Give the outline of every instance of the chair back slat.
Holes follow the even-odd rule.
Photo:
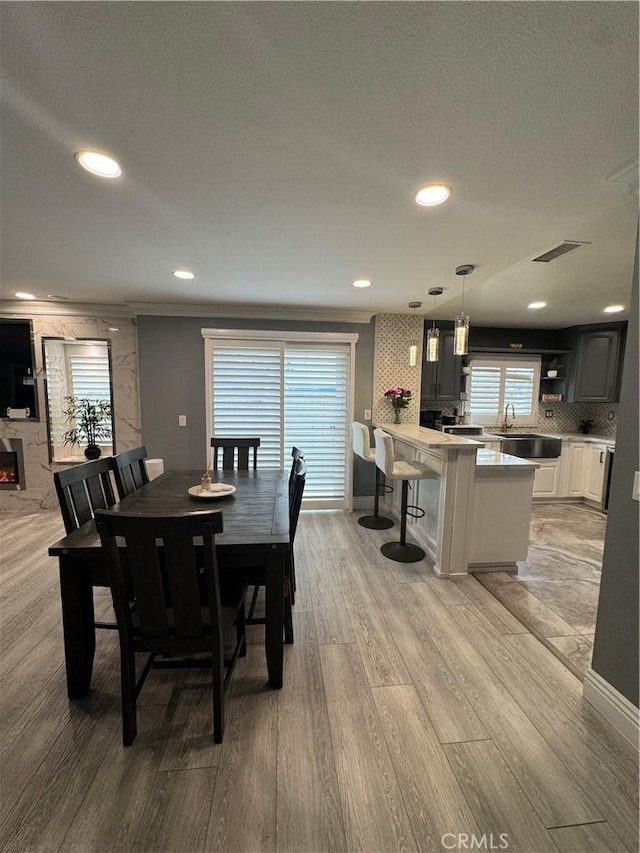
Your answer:
[[[167,609],[169,605],[166,596],[155,537],[148,534],[143,535],[135,531],[124,536],[127,550],[127,565],[131,575],[131,581],[136,603],[136,610],[139,620],[141,636],[149,638],[168,638],[170,633]]]
[[[147,454],[146,448],[142,446],[119,454],[112,459],[112,465],[118,493],[120,500],[149,482],[145,461]]]
[[[307,466],[303,458],[300,457],[295,463],[296,469],[293,488],[290,494],[289,515],[289,522],[290,542],[292,546],[294,541],[306,480]]]
[[[116,502],[111,479],[111,459],[104,458],[77,465],[54,474],[54,483],[66,532],[71,532],[93,518],[95,510],[112,506]]]
[[[176,636],[197,637],[203,636],[204,628],[201,617],[201,595],[198,583],[198,572],[192,569],[196,564],[196,557],[192,537],[183,536],[164,540],[168,581],[171,602],[174,615]]]
[[[221,437],[213,436],[211,440],[213,463],[213,470],[249,470],[250,458],[250,451],[252,451],[252,469],[257,471],[257,449],[260,445],[260,437]],[[222,467],[219,463],[219,449],[222,449]]]
[[[291,500],[295,483],[295,479],[297,471],[297,461],[304,458],[303,452],[295,446],[293,446],[291,455],[292,457],[292,464],[290,472],[288,487],[289,491],[289,499]]]

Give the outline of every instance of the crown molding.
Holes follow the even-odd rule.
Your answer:
[[[117,317],[134,318],[134,313],[128,305],[122,304],[78,303],[70,302],[51,302],[27,300],[6,300],[0,300],[0,313],[21,316],[38,316],[42,315],[63,316],[81,316],[110,318]]]
[[[113,304],[11,300],[0,300],[0,313],[22,316],[36,316],[40,315],[106,317],[166,316],[185,317],[287,320],[368,324],[375,313],[374,311],[346,310],[342,309],[283,306],[264,306],[224,303],[184,303],[132,302]]]
[[[283,319],[306,321],[353,323],[369,324],[376,311],[347,310],[330,308],[296,307],[290,306],[266,306],[225,303],[185,303],[129,302],[128,305],[135,315],[162,316],[185,316],[194,317],[278,320]]]

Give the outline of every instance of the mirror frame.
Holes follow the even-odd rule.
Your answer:
[[[49,392],[47,370],[46,345],[48,341],[72,344],[105,344],[107,348],[107,353],[109,373],[111,415],[111,424],[112,446],[111,453],[115,456],[116,438],[116,423],[114,401],[113,376],[111,346],[111,340],[107,338],[98,338],[94,337],[86,338],[80,337],[42,336],[42,357],[44,384],[44,401],[46,416],[48,452],[50,464],[73,464],[66,460],[55,459],[54,445],[51,428]],[[87,461],[79,458],[78,462]]]
[[[34,413],[25,419],[11,418],[6,415],[0,415],[0,420],[7,421],[38,422],[42,419],[41,415],[40,396],[38,392],[38,383],[37,379],[38,373],[36,359],[35,336],[32,319],[17,317],[13,318],[5,317],[0,317],[0,326],[12,324],[28,324],[29,328],[31,359],[31,371],[34,381]]]

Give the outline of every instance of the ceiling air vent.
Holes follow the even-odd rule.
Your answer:
[[[535,258],[531,261],[547,263],[560,257],[580,247],[580,246],[588,244],[587,241],[566,241]]]

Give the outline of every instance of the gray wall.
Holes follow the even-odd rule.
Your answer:
[[[635,705],[639,705],[638,613],[639,591],[639,516],[640,504],[631,498],[634,472],[640,470],[640,462],[638,422],[639,415],[638,282],[638,246],[636,243],[636,257],[633,280],[630,316],[624,361],[615,455],[612,480],[592,666],[596,672]]]
[[[204,466],[208,438],[205,434],[205,399],[204,344],[201,328],[224,328],[357,333],[355,381],[355,417],[363,420],[363,410],[372,406],[374,335],[375,321],[365,324],[331,323],[292,321],[271,321],[210,318],[140,316],[138,320],[138,335],[142,432],[149,456],[164,458],[166,468],[200,468]],[[357,459],[354,480],[354,496],[373,494],[371,467]],[[187,427],[178,427],[178,414],[187,414]]]

